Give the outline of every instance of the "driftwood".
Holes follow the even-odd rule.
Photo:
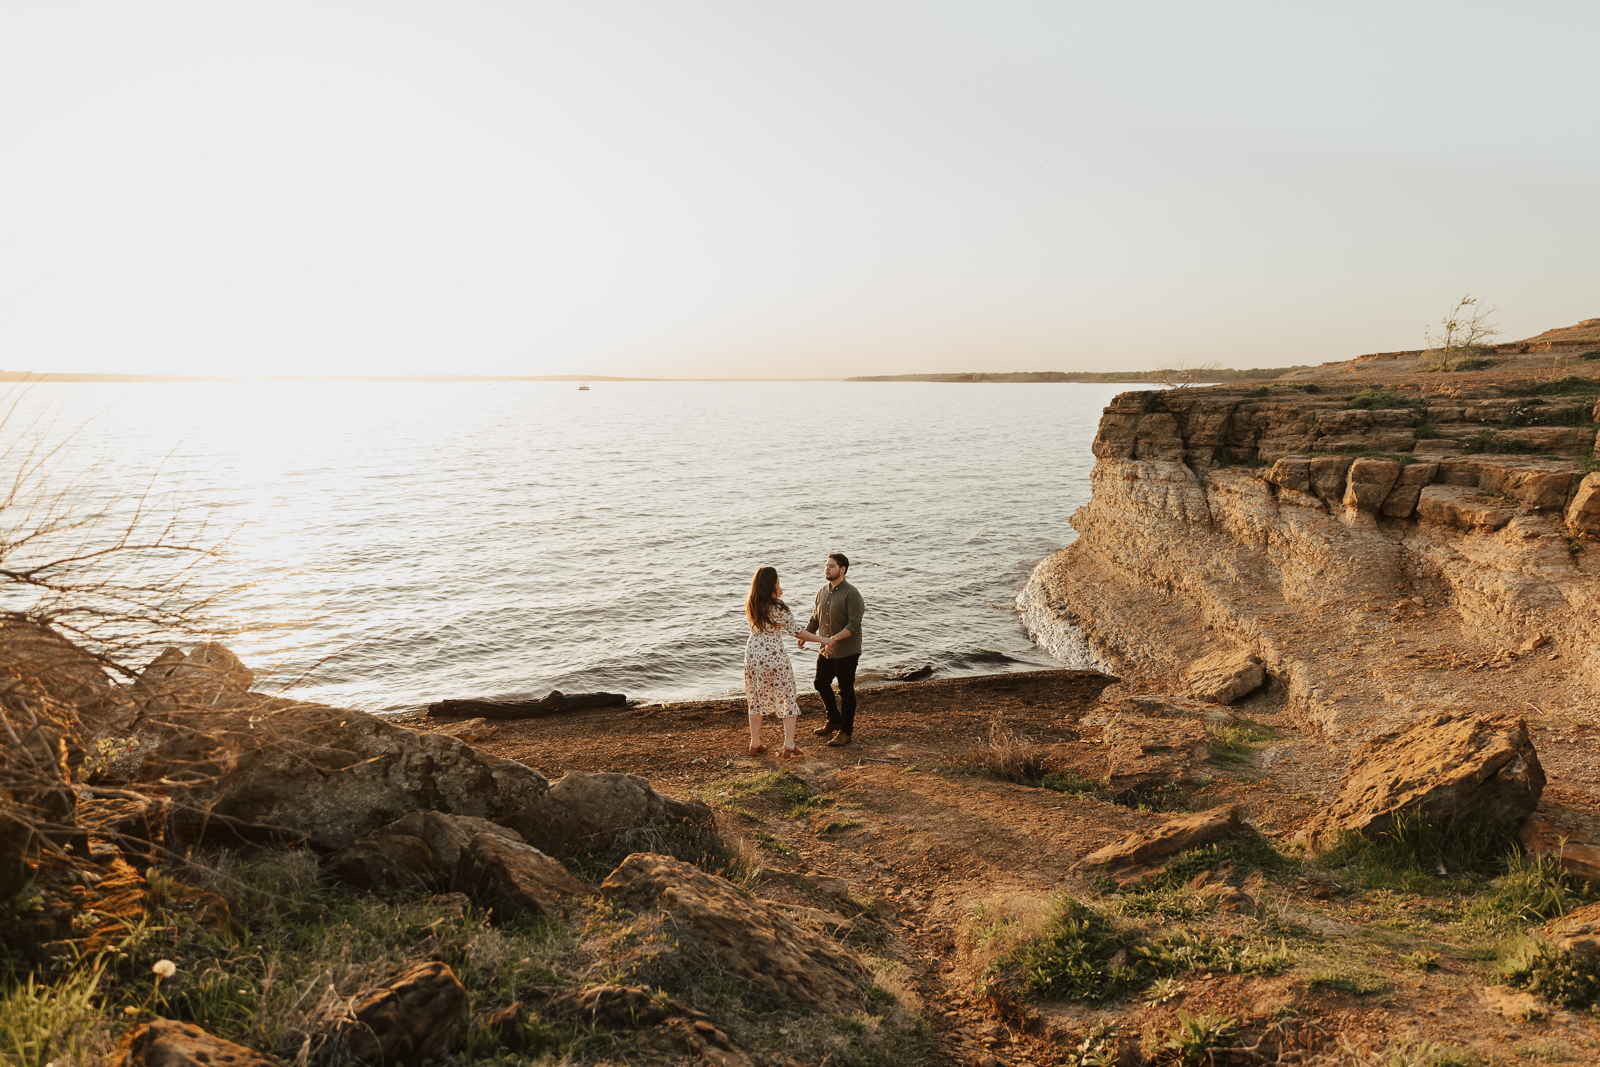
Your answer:
[[[534,700],[480,699],[449,699],[430,704],[426,713],[431,717],[447,717],[464,716],[503,720],[537,718],[573,711],[626,706],[627,698],[624,694],[594,693],[566,695],[554,690],[545,698]]]

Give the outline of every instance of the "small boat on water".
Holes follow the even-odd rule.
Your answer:
[[[589,385],[585,382],[579,384],[579,391],[590,391]]]

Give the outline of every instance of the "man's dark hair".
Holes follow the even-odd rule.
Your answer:
[[[843,553],[836,552],[830,553],[828,558],[835,562],[843,571],[847,572],[850,565],[848,557]]]

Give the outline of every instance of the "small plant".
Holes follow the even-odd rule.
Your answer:
[[[1441,321],[1439,331],[1425,330],[1425,342],[1427,349],[1420,360],[1424,368],[1431,371],[1448,371],[1464,369],[1463,362],[1483,359],[1491,350],[1489,340],[1501,332],[1495,319],[1498,309],[1494,307],[1483,308],[1477,298],[1464,294]]]
[[[1533,451],[1532,447],[1521,441],[1511,438],[1502,438],[1493,430],[1484,430],[1463,440],[1462,449],[1464,454],[1521,454]]]
[[[1577,907],[1600,900],[1600,890],[1567,870],[1556,856],[1530,856],[1517,852],[1509,859],[1507,873],[1475,901],[1469,915],[1487,926],[1501,928],[1535,924],[1563,915]]]
[[[1171,1031],[1163,1047],[1174,1051],[1183,1064],[1214,1064],[1216,1053],[1228,1049],[1237,1033],[1235,1023],[1231,1018],[1205,1013],[1195,1016],[1179,1008],[1177,1028]]]
[[[1443,438],[1445,435],[1436,428],[1429,424],[1425,423],[1419,423],[1414,429],[1414,435],[1417,440],[1431,440]]]
[[[1316,394],[1322,391],[1320,387],[1314,383],[1296,384],[1293,387],[1309,394]]]
[[[1523,942],[1503,967],[1502,975],[1508,985],[1527,990],[1551,1002],[1571,1010],[1600,1010],[1600,957],[1576,955],[1558,951],[1542,939]]]
[[[1121,1025],[1116,1022],[1102,1022],[1091,1026],[1077,1047],[1067,1054],[1066,1067],[1113,1067],[1118,1061],[1118,1035]]]
[[[1179,997],[1186,991],[1186,987],[1174,978],[1164,978],[1156,981],[1146,993],[1145,1000],[1146,1005],[1155,1006],[1164,1004]]]
[[[1594,349],[1580,354],[1573,358],[1577,361],[1584,362],[1600,360],[1600,349]]]
[[[1265,385],[1261,385],[1248,390],[1244,392],[1243,397],[1251,399],[1257,399],[1269,396],[1269,388]]]
[[[1543,410],[1544,402],[1535,398],[1513,409],[1499,425],[1503,428],[1514,428],[1528,426],[1582,426],[1593,424],[1587,405],[1568,406],[1548,411]]]
[[[1348,397],[1347,409],[1384,410],[1407,409],[1422,411],[1428,405],[1420,398],[1402,397],[1375,389],[1367,389]]]
[[[1569,374],[1532,383],[1513,390],[1517,396],[1557,396],[1591,394],[1600,391],[1600,380]]]
[[[1398,956],[1399,962],[1403,965],[1411,969],[1427,973],[1438,969],[1438,953],[1419,950],[1413,952],[1403,953]]]

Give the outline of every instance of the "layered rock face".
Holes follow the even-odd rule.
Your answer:
[[[1219,654],[1255,654],[1296,705],[1330,733],[1352,729],[1385,711],[1479,707],[1485,700],[1486,672],[1535,655],[1553,660],[1544,680],[1600,690],[1600,543],[1600,499],[1600,475],[1584,468],[1596,440],[1592,396],[1548,399],[1433,397],[1386,411],[1351,407],[1359,382],[1312,394],[1277,385],[1268,399],[1249,398],[1241,387],[1125,393],[1106,408],[1095,440],[1092,500],[1072,518],[1081,538],[1039,567],[1027,595],[1086,632],[1100,654],[1128,675],[1180,679],[1196,660]]]

